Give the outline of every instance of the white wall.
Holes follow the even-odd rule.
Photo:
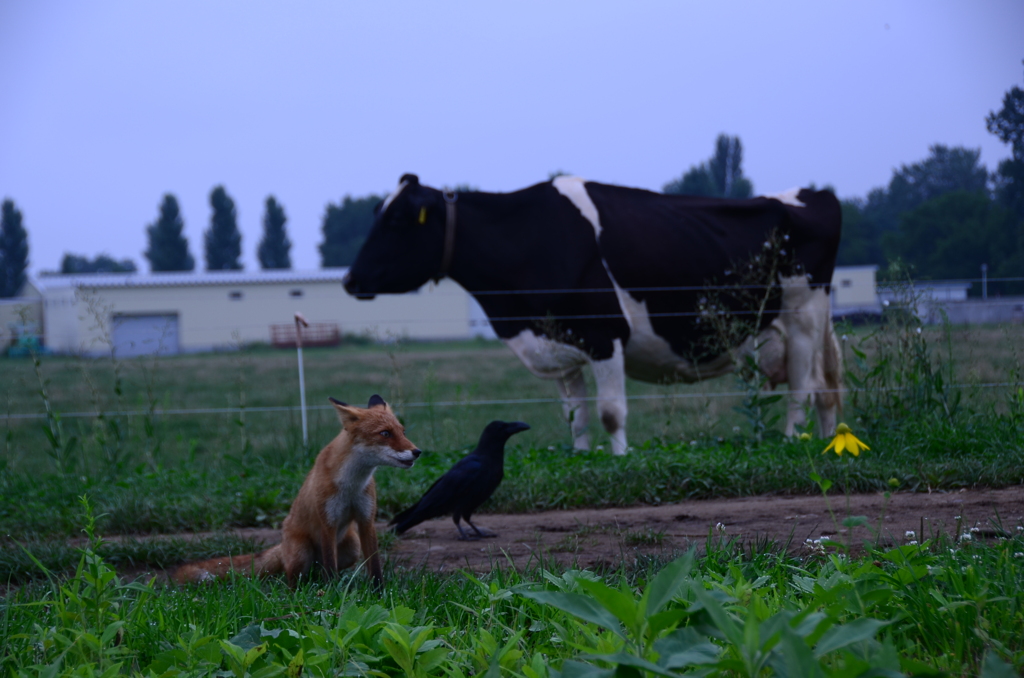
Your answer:
[[[110,351],[110,323],[113,315],[177,314],[180,350],[188,352],[270,341],[270,324],[292,324],[295,311],[301,312],[311,322],[337,323],[342,333],[366,335],[382,341],[396,338],[423,339],[466,339],[472,336],[469,320],[471,297],[452,280],[428,284],[418,292],[402,295],[380,295],[372,301],[360,301],[346,294],[338,279],[326,280],[185,284],[151,286],[138,277],[132,285],[107,286],[80,276],[74,283],[49,280],[44,283],[47,347],[58,352],[101,354]]]
[[[835,268],[832,280],[832,302],[833,308],[839,309],[851,307],[866,308],[880,305],[876,288],[876,276],[877,266],[844,266]]]

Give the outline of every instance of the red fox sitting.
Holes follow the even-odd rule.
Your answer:
[[[224,557],[183,565],[175,573],[173,579],[179,583],[207,581],[230,573],[264,575],[284,572],[290,586],[294,587],[299,577],[307,574],[314,562],[320,562],[329,577],[337,576],[339,571],[365,560],[370,575],[378,586],[383,582],[375,524],[376,512],[376,490],[373,476],[376,466],[411,467],[422,452],[405,437],[403,427],[385,401],[378,395],[372,395],[367,409],[352,407],[330,397],[344,428],[318,455],[282,525],[282,542],[258,554]]]

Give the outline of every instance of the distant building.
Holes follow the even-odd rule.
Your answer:
[[[450,279],[427,285],[415,292],[401,295],[380,295],[371,301],[360,301],[346,294],[341,284],[346,268],[309,271],[209,272],[102,274],[39,277],[28,282],[25,301],[38,306],[44,345],[53,352],[98,355],[115,350],[117,355],[168,354],[235,348],[245,344],[268,343],[294,322],[294,313],[301,312],[324,335],[359,335],[382,341],[399,339],[428,340],[468,339],[478,335],[494,336],[471,296]]]
[[[879,297],[876,280],[877,266],[873,265],[863,266],[837,266],[834,270],[831,286],[831,299],[833,316],[838,317],[860,314],[880,314],[882,310],[882,303]]]
[[[884,284],[879,286],[879,296],[883,303],[908,303],[905,301],[911,299],[920,305],[949,302],[962,302],[967,300],[971,282],[947,281],[924,281],[911,284]]]

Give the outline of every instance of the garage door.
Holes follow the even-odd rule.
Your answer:
[[[178,340],[178,314],[165,314],[161,315],[115,315],[112,320],[112,333],[116,357],[125,357],[145,355],[164,355],[175,354],[179,351]]]

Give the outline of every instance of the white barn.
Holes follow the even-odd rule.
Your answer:
[[[881,313],[882,306],[876,281],[877,265],[862,265],[860,266],[835,266],[831,286],[832,293],[830,297],[834,316],[842,316],[859,313],[868,313],[877,314]]]
[[[368,336],[380,342],[399,339],[430,340],[467,339],[477,335],[494,336],[476,302],[458,285],[448,279],[405,295],[381,295],[372,301],[360,301],[346,294],[341,283],[347,268],[308,271],[208,272],[105,274],[46,276],[31,280],[24,296],[40,298],[43,343],[51,352],[93,355],[109,353],[112,348],[121,356],[142,354],[192,352],[232,348],[251,343],[271,343],[273,326],[279,331],[289,329],[296,312],[301,312],[310,322],[340,334]]]

